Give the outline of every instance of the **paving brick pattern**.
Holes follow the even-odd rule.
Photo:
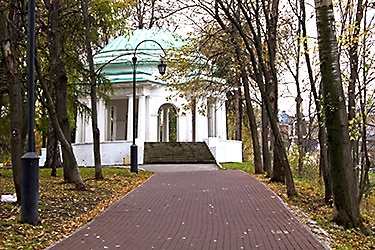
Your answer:
[[[264,185],[252,177],[241,171],[216,171],[158,173],[112,206],[93,221],[49,249],[128,249],[132,250],[147,249],[169,249],[173,250],[192,249],[216,249],[220,250],[233,249],[322,249],[328,248],[319,242],[315,236],[286,208],[278,197]]]

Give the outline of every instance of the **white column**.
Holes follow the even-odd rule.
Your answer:
[[[146,123],[146,100],[145,96],[139,96],[138,111],[138,134],[137,138],[142,141],[145,141]]]
[[[128,116],[127,133],[127,139],[128,141],[132,141],[133,139],[133,97],[131,96],[129,96],[128,101],[128,111],[127,116]]]
[[[169,108],[164,108],[163,111],[163,142],[169,142]]]
[[[107,140],[108,122],[108,116],[107,109],[104,104],[102,100],[99,100],[98,103],[97,108],[98,114],[97,112],[98,126],[100,133],[100,141],[104,141]]]
[[[226,130],[226,114],[225,103],[221,102],[217,102],[216,119],[216,137],[218,137],[221,139],[227,139]]]
[[[207,111],[208,129],[208,137],[216,137],[216,114],[215,105],[210,103],[207,106]]]
[[[76,136],[76,141],[77,143],[81,143],[85,142],[85,133],[86,133],[85,129],[88,124],[85,121],[84,117],[82,116],[78,116],[79,122],[77,122],[77,132],[78,136]]]
[[[212,124],[213,133],[213,137],[216,137],[217,135],[217,109],[218,107],[216,105],[216,101],[213,105],[212,103],[212,117],[213,115],[212,119],[213,125]]]

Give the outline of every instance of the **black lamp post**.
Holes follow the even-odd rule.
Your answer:
[[[35,0],[29,0],[28,13],[28,40],[27,57],[28,55],[27,64],[28,86],[28,152],[22,156],[21,160],[22,162],[22,171],[21,202],[21,222],[36,225],[38,222],[38,201],[39,195],[38,191],[39,185],[39,157],[35,154],[34,125],[34,113],[35,109],[34,102],[35,102],[34,95],[34,75],[35,35]]]
[[[131,168],[131,172],[134,173],[138,173],[138,150],[137,146],[135,142],[136,130],[137,123],[136,122],[136,69],[137,61],[136,52],[138,48],[142,43],[147,42],[152,42],[157,44],[162,50],[165,56],[166,54],[164,50],[161,45],[157,42],[153,40],[144,40],[137,44],[137,45],[134,51],[133,58],[132,57],[133,71],[133,139],[132,144],[130,148]],[[167,64],[162,61],[164,60],[161,60],[161,61],[158,65],[159,74],[164,75],[166,71]]]

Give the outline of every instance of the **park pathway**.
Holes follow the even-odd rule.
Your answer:
[[[150,179],[126,195],[90,223],[63,240],[48,249],[120,249],[139,250],[154,249],[158,250],[209,249],[227,250],[238,249],[304,249],[327,249],[328,247],[320,242],[290,211],[283,203],[278,196],[262,183],[242,171],[233,170],[221,171],[213,167],[201,166],[168,166],[150,166],[149,170],[157,172]]]

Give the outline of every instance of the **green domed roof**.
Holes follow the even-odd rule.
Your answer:
[[[109,79],[113,83],[123,83],[132,81],[133,75],[132,58],[135,52],[135,48],[137,48],[136,54],[137,60],[137,81],[145,81],[164,84],[155,78],[159,74],[156,66],[160,63],[160,58],[165,56],[167,50],[183,46],[185,43],[179,35],[168,30],[150,29],[140,29],[131,32],[129,36],[120,36],[110,42],[98,53],[94,57],[94,62],[96,69]]]
[[[151,29],[139,29],[132,32],[128,37],[124,36],[120,36],[115,39],[105,46],[99,53],[113,52],[118,51],[133,51],[139,43],[138,50],[160,50],[160,47],[154,42],[143,41],[148,40],[153,40],[157,42],[161,45],[163,49],[167,49],[175,47],[182,47],[183,43],[182,39],[177,34],[167,30]]]

